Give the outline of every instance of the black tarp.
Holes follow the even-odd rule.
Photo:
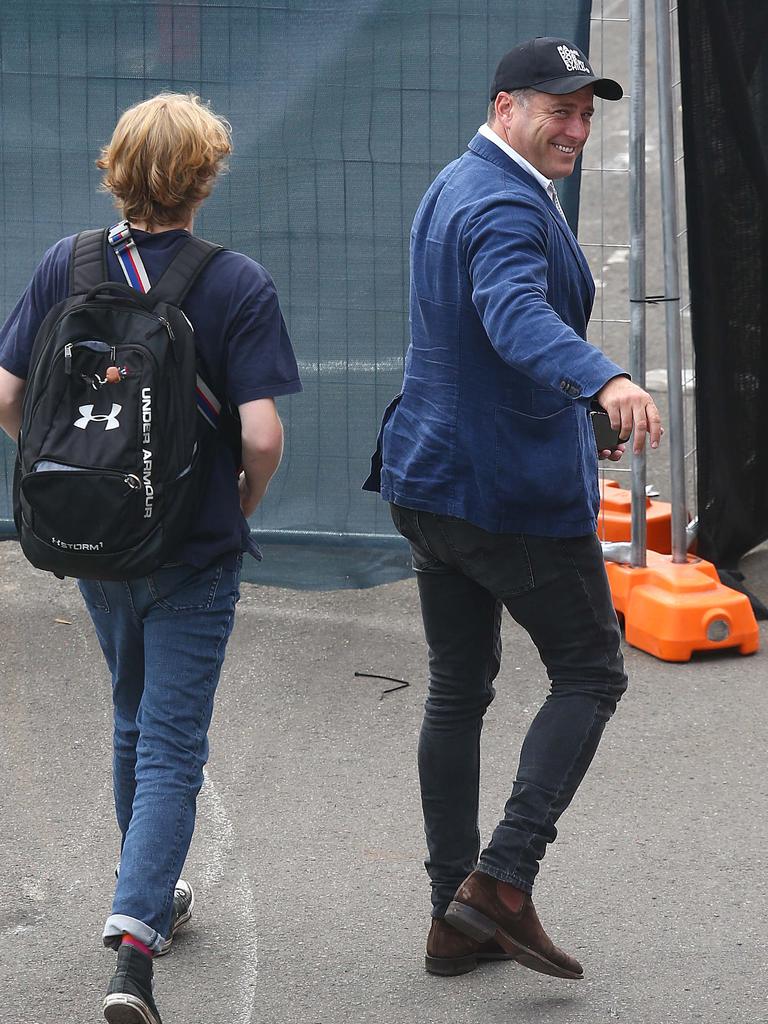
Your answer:
[[[768,4],[763,0],[680,0],[679,12],[688,239],[693,338],[696,366],[696,398],[699,553],[720,567],[734,567],[741,556],[768,536],[768,249]]]

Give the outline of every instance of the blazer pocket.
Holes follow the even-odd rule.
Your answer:
[[[537,506],[550,513],[562,510],[564,514],[585,502],[583,475],[579,450],[578,425],[574,405],[568,406],[542,418],[503,407],[497,407],[495,411],[495,482],[497,498],[509,507],[519,507],[528,511]]]

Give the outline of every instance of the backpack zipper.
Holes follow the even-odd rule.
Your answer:
[[[91,351],[102,352],[109,352],[112,363],[116,362],[116,346],[107,344],[96,339],[88,339],[75,342],[70,342],[65,345],[64,350],[65,375],[71,376],[72,356],[72,351],[74,347],[88,347]]]
[[[139,342],[127,343],[124,347],[129,350],[138,350],[144,354],[150,359],[154,367],[155,372],[154,377],[158,378],[158,366],[157,359],[151,347],[144,345]],[[57,352],[50,363],[50,376],[53,377],[57,365],[63,356],[66,370],[67,348],[70,348],[69,356],[71,361],[71,347],[79,343],[69,343],[62,349]],[[26,410],[23,410],[22,428],[34,419],[38,406],[45,396],[45,392],[39,395],[37,404],[30,410],[29,421],[27,421]],[[27,394],[31,393],[30,387],[27,387]]]
[[[172,327],[168,319],[164,317],[158,315],[158,319],[161,324],[165,327],[168,332],[169,338],[172,342],[176,340]]]
[[[110,304],[115,308],[123,309],[139,315],[145,316],[159,323],[166,328],[171,340],[175,340],[175,336],[167,319],[140,306],[136,303],[124,301]],[[62,321],[71,314],[82,310],[86,304],[83,302],[66,310],[58,317],[49,330],[46,337],[46,342],[55,332]],[[42,345],[34,366],[28,375],[26,392],[30,393],[44,353],[47,345]],[[55,359],[61,354],[57,353]]]
[[[90,473],[112,477],[120,477],[130,490],[138,490],[143,489],[144,485],[137,474],[114,469],[88,467],[63,463],[55,463],[54,460],[38,459],[29,472],[25,473],[22,479],[34,478],[39,473],[59,473],[63,472]],[[47,463],[60,465],[65,468],[59,470],[46,468],[40,470],[33,468],[41,463]]]

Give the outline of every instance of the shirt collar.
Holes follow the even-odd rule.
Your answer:
[[[547,178],[523,157],[511,147],[485,123],[479,127],[477,132],[496,145],[507,155],[533,177],[542,187],[549,195],[554,187],[552,180]]]

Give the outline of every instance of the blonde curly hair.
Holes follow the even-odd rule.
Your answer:
[[[215,114],[194,94],[163,93],[130,107],[122,114],[107,145],[103,147],[96,164],[104,173],[101,189],[112,194],[126,220],[142,222],[150,227],[184,222],[210,194],[217,175],[226,168],[225,161],[232,150],[231,125],[222,117]]]

